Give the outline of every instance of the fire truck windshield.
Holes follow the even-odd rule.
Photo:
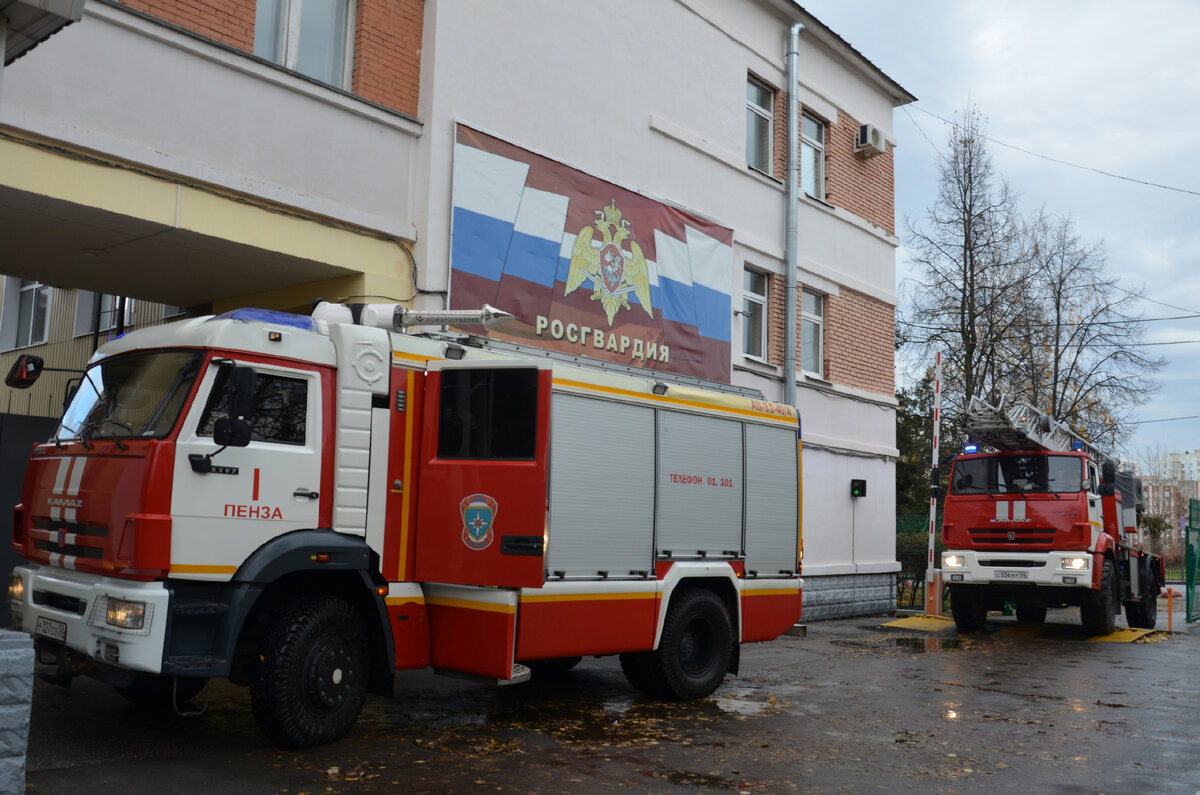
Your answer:
[[[166,436],[173,428],[199,371],[202,354],[192,351],[160,351],[130,353],[100,360],[88,368],[61,421],[55,438],[60,441],[79,439],[86,443],[94,439],[103,439],[160,438]]]
[[[1083,463],[1081,457],[1037,453],[1013,455],[1001,455],[960,459],[955,462],[950,493],[959,495],[982,494],[1037,493],[1077,493],[1083,489]]]

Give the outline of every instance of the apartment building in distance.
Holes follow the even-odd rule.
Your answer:
[[[80,18],[4,68],[0,108],[0,366],[7,368],[18,352],[38,352],[51,366],[81,367],[102,339],[130,327],[246,306],[306,312],[315,300],[396,301],[420,308],[496,305],[517,318],[491,333],[505,343],[534,346],[795,402],[803,421],[805,614],[810,620],[894,609],[895,398],[894,389],[895,224],[892,114],[915,97],[792,0],[622,0],[589,4],[534,0],[515,5],[471,0],[88,0]],[[65,379],[47,379],[24,395],[0,398],[0,411],[41,415],[57,413]],[[788,345],[789,271],[793,274],[795,348]]]

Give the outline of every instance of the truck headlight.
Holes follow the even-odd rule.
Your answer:
[[[111,626],[122,629],[133,630],[141,630],[144,626],[146,615],[146,603],[125,600],[109,596],[107,600],[106,615],[106,623]]]
[[[1060,559],[1060,569],[1075,571],[1084,571],[1089,570],[1091,561],[1090,556],[1073,556],[1071,557],[1065,557]]]
[[[24,599],[24,584],[20,575],[14,574],[10,576],[8,587],[8,595],[10,602],[17,603],[23,603]]]
[[[943,554],[942,561],[943,568],[960,568],[965,566],[965,559],[963,555],[953,554]]]

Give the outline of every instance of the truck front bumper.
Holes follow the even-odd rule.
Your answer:
[[[943,581],[950,584],[1001,584],[1009,586],[1033,585],[1040,586],[1091,588],[1095,563],[1093,554],[1085,551],[1055,552],[1004,552],[949,550],[942,554],[942,571]]]
[[[106,577],[32,563],[14,568],[9,584],[9,594],[14,628],[30,634],[41,643],[68,649],[101,664],[143,672],[160,673],[170,597],[162,583],[133,581]]]

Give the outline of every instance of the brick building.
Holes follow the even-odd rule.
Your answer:
[[[5,68],[0,96],[0,177],[1,367],[18,351],[41,351],[58,366],[82,365],[99,337],[128,327],[248,305],[305,312],[314,299],[390,299],[430,308],[488,294],[505,298],[528,342],[759,391],[771,400],[786,400],[791,376],[803,422],[806,615],[815,619],[894,607],[894,345],[895,255],[892,112],[914,97],[792,0],[621,0],[603,5],[531,0],[516,7],[477,0],[341,0],[308,6],[298,0],[87,0],[83,17]],[[630,235],[621,255],[646,267],[604,288],[571,254],[595,216]],[[62,384],[50,382],[0,407],[32,414],[54,414]],[[792,372],[785,346],[788,257],[795,256],[797,348]],[[606,320],[577,320],[594,306],[564,295],[579,278],[591,279],[597,306],[609,288]],[[798,164],[797,234],[788,251],[788,162]],[[800,22],[794,87],[787,83],[789,30]],[[788,155],[788,95],[793,96],[799,145]],[[866,480],[866,496],[851,498],[850,479]],[[873,137],[861,146],[860,125]]]

